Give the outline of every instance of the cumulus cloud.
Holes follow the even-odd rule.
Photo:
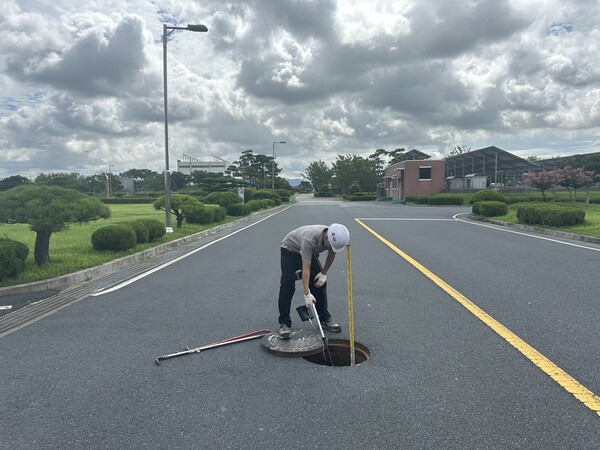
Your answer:
[[[56,4],[29,0],[7,0],[0,5],[0,24],[5,32],[0,48],[0,177],[26,171],[72,170],[81,172],[102,170],[110,162],[117,172],[140,166],[162,171],[163,145],[162,24],[181,25],[201,23],[208,25],[209,33],[173,32],[168,42],[168,58],[170,142],[174,157],[184,153],[200,158],[216,155],[234,161],[244,149],[270,154],[272,140],[286,140],[276,151],[285,174],[298,175],[311,160],[334,161],[337,154],[358,153],[366,156],[378,148],[418,148],[439,157],[456,144],[474,148],[493,144],[513,151],[555,154],[598,150],[600,72],[595,60],[600,44],[597,1],[521,0],[404,0],[399,2],[352,0],[213,0],[194,2],[131,0],[126,6],[92,0],[64,0]]]

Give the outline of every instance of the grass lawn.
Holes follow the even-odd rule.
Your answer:
[[[155,218],[164,223],[165,219],[165,211],[156,211],[151,204],[116,204],[108,205],[111,211],[111,218],[82,224],[71,224],[67,230],[51,234],[50,242],[50,256],[51,264],[43,267],[36,267],[34,260],[34,246],[36,234],[29,230],[29,226],[25,224],[0,224],[0,236],[20,241],[26,244],[30,250],[26,263],[26,269],[19,277],[1,282],[0,287],[32,282],[50,278],[74,272],[99,265],[108,261],[139,252],[148,248],[225,223],[233,221],[239,218],[227,216],[224,221],[207,225],[195,225],[184,223],[181,229],[174,228],[174,232],[150,243],[140,244],[130,250],[118,252],[101,252],[94,249],[91,243],[91,235],[98,228],[106,225],[124,221],[130,221],[142,218]],[[172,215],[172,224],[176,225],[175,216]]]
[[[582,225],[558,228],[554,227],[543,227],[546,228],[569,232],[590,236],[600,237],[600,204],[595,204],[575,203],[573,206],[585,210],[585,223]],[[514,223],[520,223],[516,216],[517,207],[520,205],[532,204],[530,203],[517,203],[509,205],[507,215],[492,218],[494,219]],[[572,206],[569,203],[560,203],[564,206]]]

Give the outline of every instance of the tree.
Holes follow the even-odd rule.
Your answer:
[[[85,177],[75,172],[67,173],[66,171],[46,174],[40,173],[35,180],[35,184],[42,184],[46,185],[59,186],[64,188],[75,189],[81,192],[89,192],[87,183]]]
[[[296,187],[296,191],[300,193],[308,193],[312,192],[313,188],[310,182],[308,181],[302,180],[298,186]]]
[[[200,207],[203,205],[199,200],[192,196],[184,194],[171,194],[171,211],[176,217],[177,228],[181,228],[185,215],[185,208],[197,206]],[[165,196],[161,196],[153,203],[154,209],[165,211]]]
[[[541,190],[543,201],[546,203],[547,199],[545,195],[545,191],[554,187],[556,187],[560,179],[560,177],[557,171],[545,171],[543,172],[533,172],[524,174],[524,182],[526,186],[539,189]]]
[[[31,230],[36,232],[36,237],[34,254],[36,265],[41,266],[50,262],[49,245],[51,234],[66,229],[71,222],[84,222],[110,217],[110,209],[99,200],[72,189],[68,189],[56,186],[22,185],[9,190],[0,194],[0,223],[24,223],[29,224]]]
[[[356,160],[356,155],[337,155],[336,161],[333,165],[333,170],[335,182],[339,188],[342,195],[351,193],[351,188],[357,177],[355,166]]]
[[[312,185],[315,191],[320,191],[323,187],[327,188],[331,181],[333,174],[332,169],[328,168],[324,161],[317,161],[309,164],[309,166],[305,169],[305,173],[301,176],[307,179]]]
[[[31,182],[28,178],[18,175],[14,175],[0,180],[0,191],[4,191],[23,184],[28,184]]]
[[[578,189],[587,187],[588,190],[594,182],[594,172],[587,172],[581,167],[574,169],[570,166],[566,166],[562,169],[557,170],[560,177],[558,184],[568,189],[571,202],[575,202]],[[586,199],[590,198],[588,193]],[[571,189],[573,189],[573,193],[572,195]]]
[[[175,171],[175,172],[171,173],[170,179],[170,183],[173,190],[178,190],[182,189],[190,182],[191,178],[189,175],[183,174],[185,173]]]
[[[390,165],[391,165],[395,164],[400,161],[400,159],[401,155],[405,152],[405,148],[398,148],[387,153],[387,155],[390,159]]]

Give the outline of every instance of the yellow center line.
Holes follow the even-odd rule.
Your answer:
[[[532,347],[503,325],[477,306],[466,297],[404,252],[363,223],[360,219],[355,219],[359,224],[376,237],[432,281],[480,320],[493,330],[566,390],[586,406],[600,416],[600,398],[555,364],[538,351]]]

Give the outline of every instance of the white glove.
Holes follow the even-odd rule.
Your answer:
[[[312,293],[307,294],[309,295],[304,295],[305,303],[310,312],[311,310],[312,312],[313,305],[316,304],[316,300]]]
[[[317,274],[314,279],[314,283],[315,287],[319,288],[323,286],[325,284],[327,276],[324,274],[322,274],[321,272]]]

